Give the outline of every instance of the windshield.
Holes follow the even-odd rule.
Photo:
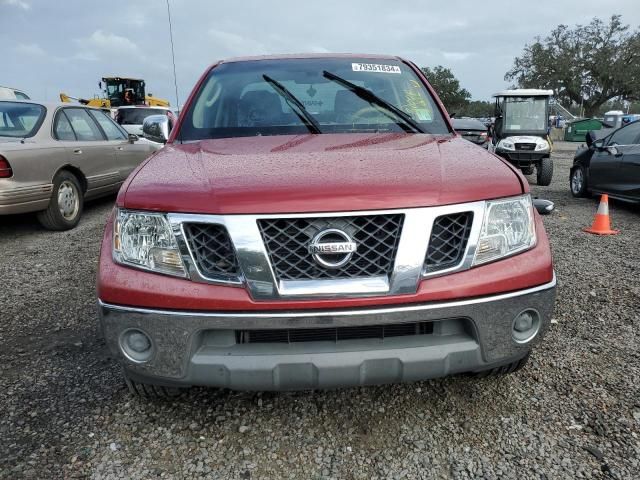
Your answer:
[[[548,123],[546,107],[547,103],[547,97],[541,97],[535,98],[529,97],[505,97],[503,107],[504,131],[547,132]]]
[[[144,82],[136,79],[106,79],[106,92],[111,104],[111,107],[116,107],[124,105],[144,103],[145,97]]]
[[[431,95],[410,67],[400,61],[384,59],[322,58],[248,61],[222,64],[212,70],[200,89],[185,116],[178,138],[185,141],[212,138],[263,135],[279,135],[309,133],[400,132],[423,132],[435,134],[448,134],[449,130]]]
[[[40,105],[28,103],[10,102],[0,102],[0,137],[8,137],[23,138],[30,137],[36,134],[42,122],[45,112],[45,108]]]
[[[144,123],[144,119],[152,115],[159,115],[164,114],[167,112],[161,109],[141,108],[124,108],[118,110],[116,117],[117,122],[122,125],[141,125]]]

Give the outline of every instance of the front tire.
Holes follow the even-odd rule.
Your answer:
[[[136,381],[129,377],[126,372],[123,372],[124,379],[128,389],[129,393],[133,396],[146,399],[157,400],[170,400],[181,396],[185,390],[180,388],[160,386]]]
[[[498,376],[502,376],[508,374],[514,373],[522,369],[526,365],[528,361],[530,356],[530,351],[525,356],[518,360],[509,364],[483,371],[477,372],[473,375],[477,378],[482,378]]]
[[[537,184],[542,186],[546,186],[550,185],[553,175],[553,165],[552,161],[550,157],[542,158],[536,168],[537,172]]]
[[[74,228],[78,223],[82,214],[84,201],[82,189],[76,176],[69,171],[63,170],[54,177],[52,195],[47,209],[38,213],[37,217],[42,226],[47,229],[57,231],[68,230]]]
[[[571,171],[570,178],[570,189],[573,196],[577,198],[583,197],[587,196],[587,185],[585,171],[582,166],[578,165]]]

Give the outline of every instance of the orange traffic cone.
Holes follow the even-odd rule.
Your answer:
[[[614,235],[620,233],[619,230],[612,230],[611,228],[608,204],[608,194],[603,194],[593,223],[591,227],[582,229],[586,232],[601,235]]]

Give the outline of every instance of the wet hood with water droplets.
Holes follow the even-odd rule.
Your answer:
[[[243,137],[201,141],[196,143],[167,145],[131,175],[121,190],[117,203],[125,208],[188,213],[230,214],[290,213],[393,209],[461,203],[520,194],[527,189],[520,175],[507,163],[477,146],[458,137],[406,134],[323,134],[316,135]]]

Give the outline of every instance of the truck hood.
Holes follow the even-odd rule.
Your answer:
[[[194,143],[168,145],[142,165],[129,178],[118,196],[118,204],[124,208],[189,213],[230,214],[291,213],[389,209],[433,206],[474,201],[521,194],[526,188],[516,170],[499,158],[459,137],[410,134],[335,134],[284,136],[264,136],[207,140]]]

